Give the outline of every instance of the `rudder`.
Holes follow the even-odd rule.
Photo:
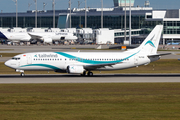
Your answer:
[[[146,38],[143,42],[138,48],[139,48],[141,53],[146,53],[147,55],[152,54],[156,54],[157,52],[158,47],[162,32],[163,29],[163,25],[156,25],[156,26],[152,31]]]

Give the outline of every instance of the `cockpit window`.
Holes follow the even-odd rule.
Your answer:
[[[12,59],[15,60],[20,60],[20,58],[13,57]]]

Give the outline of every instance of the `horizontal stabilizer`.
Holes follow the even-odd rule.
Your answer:
[[[148,57],[153,57],[160,56],[169,55],[173,53],[162,53],[164,54],[160,54],[148,55]]]

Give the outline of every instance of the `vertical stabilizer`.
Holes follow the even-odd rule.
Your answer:
[[[146,53],[148,55],[152,54],[156,54],[157,52],[158,47],[160,40],[163,29],[163,25],[156,25],[156,26],[152,31],[143,42],[139,47],[138,47],[141,53]]]

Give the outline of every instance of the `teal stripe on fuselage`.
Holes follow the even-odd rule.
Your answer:
[[[30,64],[28,65],[19,66],[22,67],[35,66],[39,66],[49,68],[55,70],[62,70],[57,67],[51,65],[45,64]]]
[[[85,58],[82,58],[71,55],[63,52],[54,52],[56,53],[67,58],[75,60],[82,63],[93,64],[106,64],[110,63],[108,64],[114,63],[118,63],[122,62],[126,59],[128,59],[137,54],[138,53],[140,52],[138,50],[138,52],[133,54],[127,57],[120,60],[110,61],[99,61],[89,60]],[[109,59],[111,59],[110,57]]]

